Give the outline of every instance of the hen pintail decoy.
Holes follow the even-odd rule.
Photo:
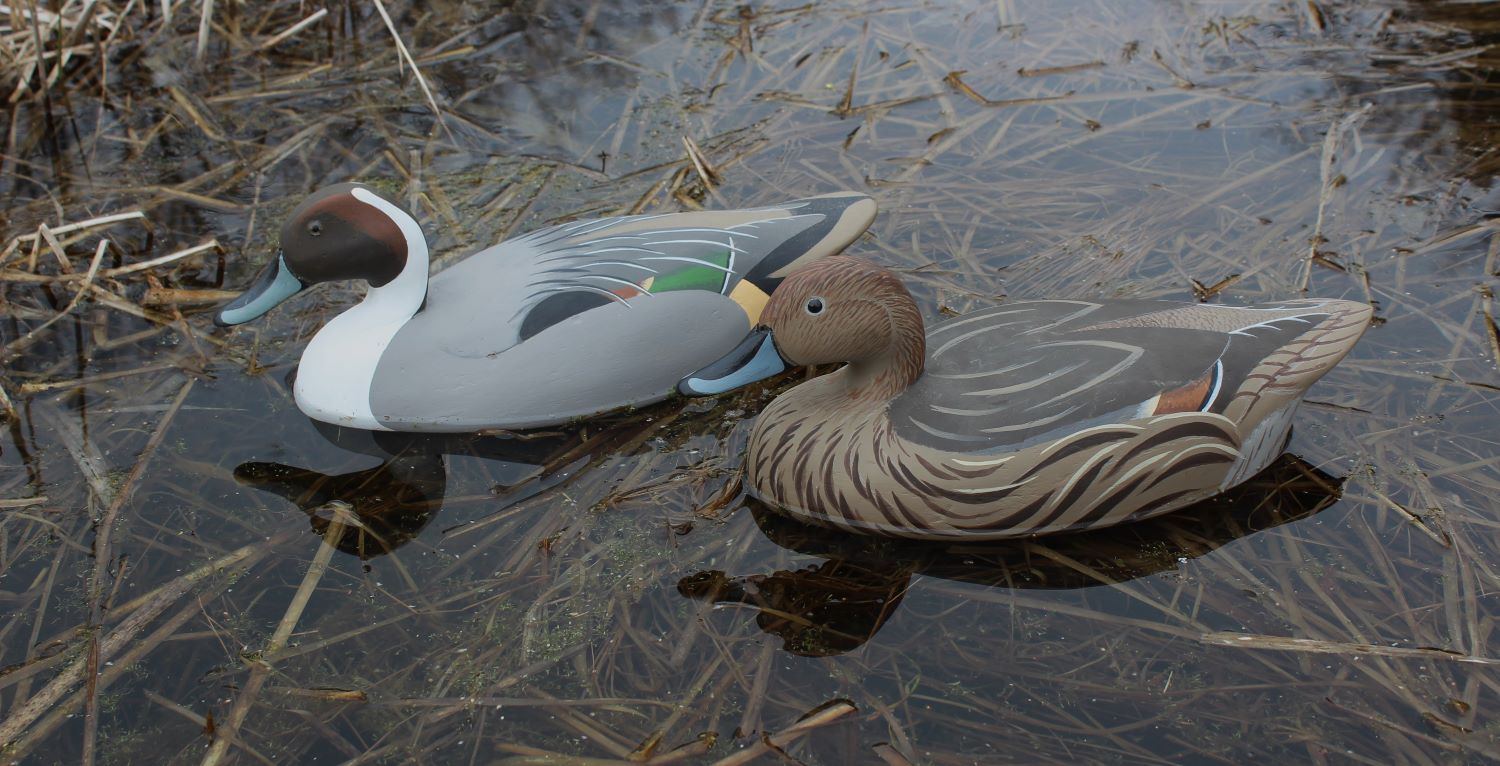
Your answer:
[[[429,279],[428,243],[412,214],[366,185],[343,183],[320,190],[295,207],[281,228],[280,250],[248,291],[222,308],[215,319],[220,325],[235,325],[255,319],[306,288],[320,282],[363,279],[370,285],[363,301],[326,323],[304,350],[294,384],[294,399],[305,414],[323,422],[369,430],[457,432],[546,426],[667,398],[680,378],[730,350],[756,322],[769,293],[792,268],[842,250],[872,222],[876,204],[865,194],[839,193],[751,209],[610,217],[549,226],[480,251]]]
[[[894,274],[856,258],[835,255],[795,272],[773,294],[756,329],[733,352],[678,384],[684,394],[709,396],[773,375],[787,366],[848,362],[838,371],[802,384],[779,396],[757,417],[745,458],[745,485],[749,494],[803,521],[863,533],[923,539],[993,539],[1104,527],[1163,514],[1231,488],[1256,474],[1282,452],[1296,406],[1308,388],[1347,354],[1370,322],[1370,306],[1345,300],[1298,300],[1244,307],[1133,300],[1044,300],[1010,303],[941,322],[925,334],[917,305]]]

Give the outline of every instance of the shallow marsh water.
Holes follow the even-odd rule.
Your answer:
[[[275,37],[325,6],[299,3],[219,3],[205,26],[198,7],[101,5],[69,42],[71,62],[44,97],[22,89],[8,106],[1,168],[4,391],[13,405],[0,447],[0,730],[21,762],[556,763],[550,756],[710,763],[741,752],[776,762],[761,734],[802,763],[1462,763],[1500,758],[1500,653],[1493,650],[1500,541],[1500,331],[1496,324],[1500,10],[1486,3],[1202,0],[606,4],[584,0],[492,4],[450,1],[386,5],[432,96],[403,64],[375,5],[346,2],[280,42]],[[754,414],[778,389],[760,388],[706,402],[676,402],[541,434],[405,441],[316,428],[292,404],[284,378],[319,325],[359,297],[354,287],[312,290],[249,328],[214,329],[205,308],[270,258],[281,216],[313,187],[352,178],[373,182],[418,209],[441,264],[508,234],[574,216],[757,203],[850,187],[875,195],[883,212],[853,251],[900,270],[930,319],[1012,298],[1129,296],[1238,303],[1310,295],[1371,301],[1379,317],[1352,356],[1311,391],[1283,461],[1240,492],[1161,520],[1094,535],[947,549],[824,536],[779,521],[739,496],[736,469]],[[61,225],[137,210],[138,217],[70,232]],[[127,267],[213,241],[217,245],[138,272]],[[688,157],[687,136],[717,172],[708,185]],[[14,52],[28,44],[25,24],[4,38]],[[7,94],[24,64],[4,63]],[[343,527],[336,553],[318,535]]]

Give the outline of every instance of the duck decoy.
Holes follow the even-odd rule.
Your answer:
[[[791,268],[842,250],[873,221],[875,202],[863,194],[839,193],[752,209],[610,217],[547,227],[482,250],[429,279],[428,246],[413,215],[367,185],[343,183],[316,192],[293,209],[280,231],[280,249],[250,289],[217,312],[218,325],[235,325],[255,319],[316,282],[365,279],[370,288],[362,301],[326,324],[313,338],[301,357],[293,389],[298,408],[317,421],[370,430],[458,432],[547,426],[668,397],[681,376],[716,359],[755,324],[768,295]]]
[[[1307,389],[1349,352],[1370,321],[1370,307],[1345,300],[1296,300],[1246,307],[1131,300],[1039,300],[1007,304],[947,320],[924,334],[922,318],[911,295],[891,272],[856,258],[835,255],[794,272],[772,295],[757,327],[734,351],[679,383],[682,393],[709,396],[774,374],[789,365],[848,364],[778,396],[757,418],[745,457],[745,484],[750,495],[802,521],[864,533],[927,539],[993,539],[1104,527],[1163,514],[1216,494],[1251,478],[1282,452],[1295,408]]]

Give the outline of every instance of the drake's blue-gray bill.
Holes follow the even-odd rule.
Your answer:
[[[718,394],[773,376],[787,369],[788,365],[776,348],[771,330],[758,326],[739,345],[723,357],[681,380],[677,387],[680,393],[690,396],[702,396]]]
[[[287,269],[282,251],[278,251],[277,256],[267,265],[251,287],[241,295],[223,307],[215,317],[215,323],[220,326],[238,325],[258,318],[308,286]]]

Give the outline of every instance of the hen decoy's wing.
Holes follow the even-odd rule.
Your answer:
[[[911,442],[943,450],[972,453],[1019,449],[1093,426],[1173,412],[1204,411],[1223,413],[1239,386],[1263,360],[1312,327],[1322,313],[1314,304],[1243,308],[1136,301],[1038,301],[1011,304],[972,314],[935,326],[928,336],[928,366],[922,378],[891,404],[890,417],[899,435]]]

